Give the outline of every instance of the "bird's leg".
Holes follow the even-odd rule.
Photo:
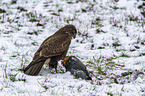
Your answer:
[[[49,64],[49,68],[55,68],[55,72],[57,73],[57,69],[58,61],[51,59],[50,63]]]
[[[57,74],[57,68],[58,62],[56,60],[55,66],[55,70]]]

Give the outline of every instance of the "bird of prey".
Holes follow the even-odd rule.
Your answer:
[[[62,62],[63,65],[66,69],[66,71],[70,71],[72,75],[73,74],[75,77],[84,79],[88,80],[92,80],[92,78],[90,76],[89,72],[88,72],[86,67],[79,59],[74,56],[66,56],[66,57]]]
[[[69,46],[71,42],[72,37],[75,38],[77,33],[76,27],[73,25],[67,25],[65,26],[60,29],[55,33],[51,36],[44,40],[42,44],[41,44],[39,48],[34,55],[33,59],[29,65],[24,69],[24,73],[30,75],[38,75],[38,74],[40,71],[45,62],[45,61],[49,62],[49,68],[55,68],[56,73],[57,72],[57,68],[58,62],[59,60],[64,59],[65,55],[66,56]]]

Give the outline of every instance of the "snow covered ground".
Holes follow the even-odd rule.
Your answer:
[[[117,3],[113,0],[1,0],[0,9],[0,96],[54,96],[94,96],[99,95],[104,96],[108,95],[113,96],[113,95],[128,96],[145,96],[145,51],[145,20],[143,14],[143,7],[138,7],[145,1],[137,0],[119,0]],[[87,67],[92,75],[93,80],[89,81],[80,79],[76,79],[70,72],[65,72],[64,68],[59,61],[58,71],[60,72],[54,74],[46,67],[43,68],[38,76],[29,76],[24,74],[20,69],[28,65],[32,59],[34,54],[44,39],[51,35],[59,29],[68,24],[72,24],[77,27],[78,33],[76,39],[72,40],[69,50],[67,55],[73,55],[80,59]]]

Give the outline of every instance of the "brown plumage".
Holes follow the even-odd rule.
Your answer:
[[[51,36],[44,40],[40,47],[34,55],[33,59],[29,65],[24,69],[24,73],[30,75],[38,75],[38,74],[40,71],[46,60],[49,61],[49,67],[51,68],[55,68],[55,69],[57,73],[57,65],[59,60],[64,59],[65,55],[66,56],[69,46],[71,42],[72,37],[74,37],[74,39],[77,33],[77,31],[74,25],[66,25],[66,26],[60,29],[55,33]]]

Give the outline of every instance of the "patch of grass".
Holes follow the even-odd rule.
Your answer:
[[[85,85],[80,84],[82,85],[78,86],[77,91],[80,92],[81,92],[81,88]]]
[[[113,80],[113,83],[119,84],[123,84],[130,83],[135,80],[139,77],[142,77],[144,75],[144,73],[138,70],[132,70],[125,72],[121,73],[121,75],[112,74],[115,76],[111,76],[110,80]],[[141,76],[141,75],[142,75],[142,76]]]
[[[107,95],[109,96],[113,96],[113,93],[111,92],[107,92]]]
[[[118,42],[120,41],[117,41],[113,43],[112,46],[116,48],[117,47],[123,45]]]
[[[51,15],[60,16],[58,13],[51,13]]]
[[[26,13],[26,16],[29,18],[36,18],[37,16],[36,12],[28,12],[30,13]]]
[[[38,31],[32,31],[34,32],[29,32],[26,34],[33,35],[38,35]]]
[[[130,49],[131,52],[136,51],[136,49]]]
[[[8,79],[7,66],[7,62],[4,68],[4,72],[3,77],[4,78]]]
[[[112,26],[119,28],[121,28],[122,30],[123,26],[124,25],[119,24],[122,22],[120,20],[116,20],[113,16],[111,19],[110,17],[110,24],[112,24]]]
[[[17,2],[17,0],[11,0],[11,4],[16,4]]]
[[[84,42],[88,41],[89,38],[89,41],[92,36],[89,36],[89,34],[87,30],[86,30],[83,32],[78,31],[78,35],[83,38],[80,42],[79,40],[80,43],[86,43]],[[91,39],[90,43],[92,41]]]
[[[98,74],[105,75],[107,75],[105,71],[103,71],[102,67],[98,66],[97,68]]]
[[[105,47],[104,46],[100,46],[96,49],[105,49]]]
[[[141,13],[145,18],[145,11],[142,11]]]
[[[141,48],[137,45],[135,45],[133,46],[137,49],[139,49]]]
[[[0,8],[0,13],[6,13],[6,10]]]
[[[136,17],[132,14],[131,14],[128,16],[130,22],[131,21],[138,21],[139,20],[137,15]]]
[[[145,45],[145,40],[143,40],[142,42],[141,40],[141,45]]]
[[[10,30],[11,31],[5,31],[4,34],[7,34],[14,33],[14,32]]]
[[[66,2],[69,4],[74,4],[74,2],[70,1]]]
[[[109,43],[103,43],[102,46],[109,46]]]
[[[26,52],[26,54],[21,56],[21,58],[19,58],[21,62],[20,65],[21,71],[23,71],[25,67],[25,63],[26,64],[29,62],[27,58],[24,56],[28,54],[28,52]]]
[[[40,20],[35,18],[32,18],[28,21],[33,22],[40,22]]]
[[[10,80],[13,82],[20,81],[26,82],[26,79],[23,74],[21,78],[20,76],[17,80],[16,75],[17,77],[18,73],[16,74],[12,75],[14,74],[10,74],[8,75]]]
[[[27,12],[28,11],[24,8],[19,6],[17,8],[20,12],[25,11]]]
[[[130,56],[124,53],[123,53],[118,57],[130,57]]]
[[[95,49],[94,48],[94,44],[91,44],[91,50]]]
[[[31,44],[35,46],[38,46],[38,42],[32,42]]]
[[[96,30],[96,34],[101,33],[108,33],[106,32],[99,28],[99,29]]]
[[[37,79],[37,82],[40,84],[38,85],[42,85],[40,86],[43,87],[46,91],[50,88],[46,86],[45,83],[40,83]]]
[[[59,85],[53,82],[56,82],[54,81],[49,80],[52,78],[47,77],[49,78],[45,78],[44,81],[40,82],[40,80],[39,82],[40,78],[37,79],[38,84],[45,89],[46,92],[49,88],[54,88]]]
[[[0,50],[6,51],[7,48],[3,46],[1,46]]]
[[[43,24],[39,22],[38,22],[36,26],[44,26],[44,24]]]
[[[113,74],[109,71],[111,71],[119,69],[123,69],[122,68],[126,66],[124,65],[115,63],[113,60],[116,60],[114,59],[119,58],[117,57],[106,58],[101,56],[97,59],[94,58],[93,60],[86,62],[88,63],[90,63],[86,65],[92,69],[94,70],[91,72],[90,73],[98,80],[103,80],[107,78],[110,78],[110,75]]]
[[[90,64],[87,64],[88,67],[90,65],[93,64],[95,63],[92,61],[89,61],[85,62]]]
[[[103,27],[102,22],[103,20],[100,19],[100,17],[96,17],[98,18],[95,18],[95,20],[93,20],[91,24],[94,25],[101,27]]]
[[[116,49],[117,52],[126,51],[125,49]]]
[[[41,15],[43,14],[39,14],[35,11],[31,12],[25,14],[29,19],[29,21],[33,23],[33,22],[40,22],[41,20],[42,19],[46,17],[46,16]],[[39,23],[37,23],[37,24],[38,24]]]
[[[11,56],[12,58],[12,59],[21,55],[20,54],[19,52],[13,52]]]
[[[106,75],[105,70],[104,72],[104,68],[102,68],[103,66],[99,63],[103,62],[103,60],[101,56],[99,57],[101,58],[95,59],[94,56],[92,61],[90,61],[86,62],[90,64],[87,64],[87,66],[93,68],[91,69],[95,69],[93,70],[95,71],[90,73],[94,75],[92,76],[95,76],[98,80],[99,78],[99,77],[95,75],[99,74],[102,75]],[[97,66],[96,67],[96,65],[97,65]],[[95,74],[96,73],[98,74]]]
[[[144,52],[139,55],[140,56],[145,56],[145,53]]]

